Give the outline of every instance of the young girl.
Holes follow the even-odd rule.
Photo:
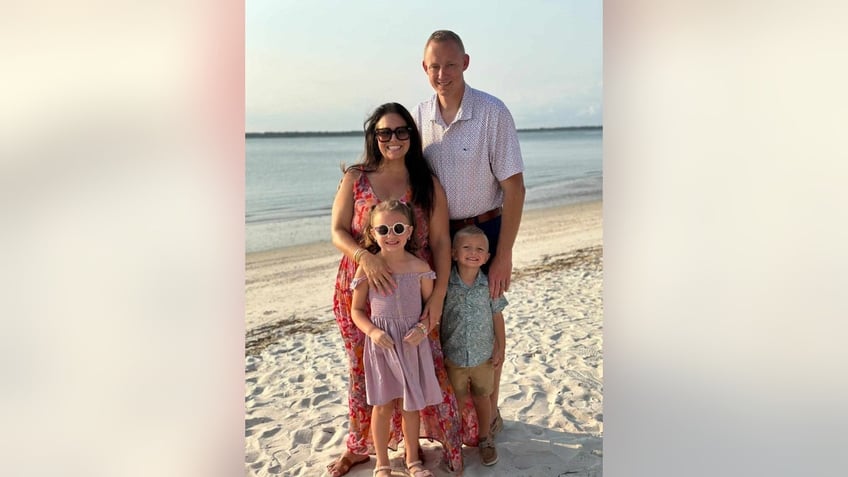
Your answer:
[[[365,246],[379,253],[391,270],[398,288],[386,296],[370,288],[364,272],[360,266],[351,284],[353,290],[351,314],[354,323],[367,337],[363,353],[367,403],[372,406],[371,429],[377,460],[374,475],[391,476],[388,449],[390,417],[396,404],[402,407],[402,424],[407,468],[414,477],[433,477],[419,459],[419,410],[442,401],[442,393],[435,373],[433,359],[427,337],[427,326],[419,322],[422,306],[432,292],[435,274],[426,262],[413,255],[414,243],[412,239],[413,213],[408,206],[398,200],[388,200],[374,207],[364,234]]]

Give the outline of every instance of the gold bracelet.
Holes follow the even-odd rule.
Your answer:
[[[416,325],[422,333],[426,335],[427,333],[427,326],[422,323],[423,322],[418,322]]]

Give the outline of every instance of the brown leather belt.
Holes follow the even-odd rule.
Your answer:
[[[476,225],[481,224],[500,216],[501,214],[501,208],[499,207],[474,217],[464,219],[450,220],[450,226],[451,230],[457,230],[468,225]]]

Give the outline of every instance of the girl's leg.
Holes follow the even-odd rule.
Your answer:
[[[434,477],[431,471],[430,471],[423,466],[419,444],[420,420],[420,416],[419,411],[403,411],[403,421],[402,426],[403,428],[406,464],[409,474],[414,477]]]
[[[402,425],[406,464],[420,460],[419,449],[420,416],[418,411],[404,411]]]
[[[371,431],[376,453],[377,467],[390,465],[388,453],[388,444],[390,435],[390,421],[394,406],[394,400],[384,405],[373,406],[371,421]]]

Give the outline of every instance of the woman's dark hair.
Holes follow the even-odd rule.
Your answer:
[[[357,169],[363,172],[376,171],[383,161],[383,157],[379,149],[375,132],[376,125],[383,116],[393,113],[400,115],[410,129],[410,146],[405,158],[405,165],[407,169],[412,192],[412,202],[430,214],[434,205],[434,199],[433,172],[423,155],[421,136],[411,115],[405,107],[398,103],[393,102],[380,105],[364,122],[365,140],[365,150],[361,163],[350,166],[347,170]]]

